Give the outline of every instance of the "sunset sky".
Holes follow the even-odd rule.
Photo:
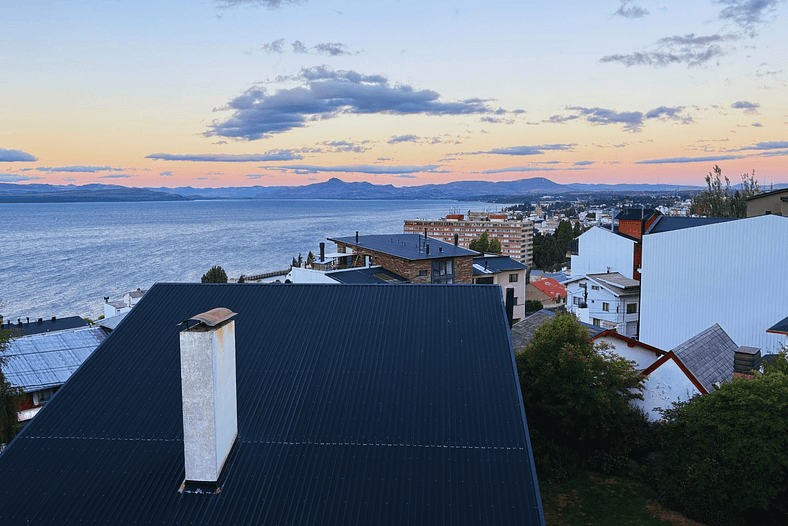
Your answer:
[[[717,163],[735,184],[742,173],[754,170],[760,184],[788,183],[788,7],[785,0],[701,0],[693,1],[611,0],[594,2],[389,0],[368,1],[306,0],[86,0],[81,2],[33,0],[0,6],[0,182],[67,184],[99,183],[154,187],[198,186],[303,185],[331,178],[406,186],[462,180],[511,180],[542,176],[557,182],[704,184],[704,177]]]

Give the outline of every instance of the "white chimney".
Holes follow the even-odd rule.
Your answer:
[[[217,308],[186,320],[187,328],[180,333],[180,349],[186,482],[217,482],[223,466],[237,435],[236,363],[235,358],[235,336],[233,312],[224,308]],[[188,321],[198,321],[195,325],[188,327]]]

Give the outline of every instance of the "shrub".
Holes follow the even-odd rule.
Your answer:
[[[226,274],[221,266],[213,266],[207,273],[202,276],[201,281],[203,283],[227,283],[228,279]]]

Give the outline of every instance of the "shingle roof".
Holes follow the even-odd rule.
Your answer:
[[[544,308],[514,324],[511,329],[511,335],[513,347],[516,352],[522,352],[530,343],[533,338],[534,332],[542,325],[550,321],[555,317],[555,313]],[[600,327],[580,322],[581,324],[589,330],[590,338],[604,330]]]
[[[418,260],[468,256],[477,256],[479,253],[432,238],[425,238],[420,234],[393,234],[389,235],[369,235],[359,236],[357,243],[355,236],[334,238],[329,238],[329,241],[338,242],[371,250],[413,261]],[[430,252],[427,256],[425,247],[427,243],[430,247]]]
[[[30,335],[63,330],[86,326],[90,325],[84,319],[78,316],[73,316],[64,318],[48,319],[43,319],[42,321],[32,320],[27,324],[24,320],[19,323],[14,323],[10,320],[3,324],[2,329],[11,331],[16,335]]]
[[[701,226],[734,220],[734,218],[700,217],[662,216],[656,220],[646,232],[647,234],[654,233],[658,233],[671,231]]]
[[[473,258],[473,275],[496,274],[504,271],[517,270],[522,270],[527,268],[527,266],[515,260],[508,256],[492,256],[488,257],[477,257]]]
[[[0,485],[0,524],[122,524],[413,525],[544,524],[525,418],[500,287],[451,285],[157,284],[0,456],[0,478],[15,483]],[[226,463],[219,494],[182,494],[177,491],[184,479],[184,467],[178,322],[217,306],[234,310],[237,371],[238,439]]]
[[[408,279],[384,268],[377,266],[372,267],[365,267],[355,268],[326,272],[326,275],[339,282],[345,284],[372,284],[395,283],[409,283]]]
[[[714,391],[714,383],[731,382],[734,366],[734,353],[738,346],[733,341],[717,323],[697,335],[689,339],[672,350],[705,388],[709,392]]]
[[[14,386],[22,388],[26,392],[32,392],[64,384],[68,379],[106,337],[108,331],[100,327],[88,327],[26,336],[10,340],[2,355],[7,358],[7,362],[3,367],[3,372],[7,380]]]

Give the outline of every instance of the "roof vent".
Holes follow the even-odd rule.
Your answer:
[[[231,318],[237,314],[225,308],[217,308],[184,320],[187,328],[180,333],[180,347],[184,439],[184,454],[186,478],[185,487],[196,485],[199,489],[206,485],[215,485],[237,436],[236,364],[235,355],[235,322]],[[197,322],[190,326],[188,322]]]

